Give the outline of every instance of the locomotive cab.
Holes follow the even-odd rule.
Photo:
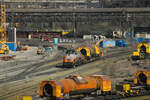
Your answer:
[[[66,54],[71,54],[75,53],[75,50],[68,50],[67,49]]]
[[[74,56],[80,55],[77,51],[73,50],[67,50],[66,53],[67,56]],[[69,58],[70,57],[68,57],[68,58]]]
[[[78,52],[74,50],[67,50],[66,54],[63,59],[63,65],[66,66],[71,66],[75,67],[76,65],[80,65],[82,61],[83,62],[84,61],[84,57]]]

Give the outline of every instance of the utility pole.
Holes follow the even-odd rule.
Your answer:
[[[104,6],[104,0],[99,0],[100,9],[101,8],[105,7]]]
[[[73,32],[74,36],[73,34],[75,40],[76,36],[76,15],[75,11],[76,9],[75,4],[75,0],[74,0],[73,13],[73,21],[74,25],[73,26]]]

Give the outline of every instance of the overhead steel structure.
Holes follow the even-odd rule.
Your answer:
[[[0,33],[1,41],[6,42],[6,6],[4,5],[0,5],[1,7],[1,22]]]
[[[35,27],[38,27],[45,26],[45,23],[49,24],[46,26],[51,27],[52,25],[52,23],[59,22],[59,23],[66,22],[70,22],[72,23],[76,21],[77,22],[85,23],[83,22],[90,23],[94,23],[100,21],[110,21],[114,19],[127,20],[133,19],[135,15],[136,17],[145,16],[149,16],[150,14],[150,8],[85,8],[87,9],[82,8],[78,9],[77,8],[75,9],[7,9],[7,18],[8,22],[11,22],[15,24],[22,23],[22,25],[19,25],[23,27],[23,29],[27,28],[28,27],[23,25],[27,25],[27,23],[31,24],[32,28],[35,24]],[[38,23],[40,22],[41,24]]]
[[[125,28],[123,27],[125,26],[130,27],[136,25],[136,22],[139,21],[144,18],[144,20],[147,22],[145,19],[149,20],[150,12],[150,2],[147,1],[149,0],[3,0],[3,4],[5,4],[7,9],[6,11],[7,15],[7,21],[12,27],[16,27],[18,32],[18,30],[25,30],[27,31],[32,30],[32,31],[37,30],[46,30],[58,28],[59,29],[73,29],[74,26],[80,27],[79,25],[89,24],[90,25],[97,23],[101,23],[105,22],[112,23],[114,26],[119,27],[117,26]],[[143,22],[144,24],[144,21],[141,21],[139,25]]]
[[[116,13],[125,12],[123,11],[130,13],[150,13],[150,8],[75,8],[77,9],[72,8],[68,9],[68,8],[61,9],[57,8],[55,9],[49,8],[51,9],[7,9],[7,13],[74,13],[72,12],[79,13]]]

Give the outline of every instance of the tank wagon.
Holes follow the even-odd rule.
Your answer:
[[[137,71],[134,75],[134,79],[130,80],[125,80],[119,83],[117,83],[115,88],[114,90],[111,86],[111,81],[108,75],[95,75],[86,77],[82,77],[78,75],[72,75],[63,79],[57,80],[43,81],[40,83],[39,90],[39,96],[43,97],[47,97],[53,100],[58,99],[66,99],[70,100],[71,98],[71,96],[84,95],[88,95],[90,96],[94,94],[94,98],[96,96],[103,99],[104,100],[107,98],[107,100],[114,100],[122,98],[140,96],[145,95],[149,95],[150,93],[150,71]]]
[[[111,82],[110,78],[106,75],[95,75],[87,77],[83,77],[75,75],[71,75],[73,76],[65,77],[67,78],[59,80],[45,81],[41,82],[39,89],[39,94],[42,98],[44,96],[49,97],[55,99],[60,99],[69,98],[69,96],[74,95],[83,94],[87,94],[92,92],[96,92],[98,96],[99,95],[109,94],[111,90]]]
[[[132,53],[132,60],[138,60],[143,59],[150,58],[150,43],[139,43],[137,47],[137,51]]]

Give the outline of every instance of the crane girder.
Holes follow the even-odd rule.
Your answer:
[[[6,42],[6,5],[0,5],[1,7],[1,18],[0,16],[1,20],[0,18],[1,22],[0,33],[0,37],[1,41]]]

